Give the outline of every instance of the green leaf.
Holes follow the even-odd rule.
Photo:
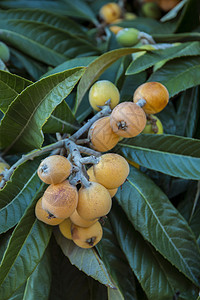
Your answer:
[[[115,289],[107,288],[108,290],[108,300],[125,300],[125,299],[122,295],[118,289]],[[133,299],[132,297],[131,299]]]
[[[164,132],[164,133],[169,134],[175,135],[176,133],[176,116],[177,118],[176,111],[174,105],[172,101],[169,101],[168,105],[166,106],[164,110],[163,110],[159,113],[156,115],[161,121],[163,126]]]
[[[32,9],[28,8],[24,9],[20,9],[0,10],[0,19],[3,20],[22,20],[33,21],[35,22],[53,26],[54,28],[61,29],[66,32],[71,32],[72,34],[83,35],[84,31],[82,27],[76,22],[75,22],[71,19],[56,13],[46,11],[39,9]]]
[[[122,209],[115,204],[110,215],[110,219],[115,233],[122,249],[130,265],[147,296],[149,300],[167,300],[172,299],[176,292],[179,290],[181,299],[192,300],[196,300],[195,296],[197,293],[196,289],[189,280],[184,277],[181,273],[166,260],[147,242],[141,236],[134,228],[128,220]]]
[[[189,137],[193,137],[197,128],[197,126],[199,115],[200,110],[199,97],[199,87],[194,87],[196,88],[189,89],[185,91],[181,94],[180,98],[177,103],[176,126],[176,135],[179,135]]]
[[[43,136],[41,129],[57,105],[61,103],[68,95],[72,90],[77,82],[83,74],[85,70],[84,68],[76,68],[57,74],[56,74],[40,80],[25,89],[20,95],[15,98],[15,100],[9,108],[1,123],[0,132],[1,139],[0,142],[0,148],[9,147],[9,149],[15,149],[15,151],[28,151],[42,146],[43,140]]]
[[[169,175],[186,179],[192,179],[196,180],[200,179],[200,175],[199,171],[200,167],[200,154],[199,149],[200,145],[200,141],[198,140],[170,135],[164,135],[143,134],[131,139],[125,139],[118,143],[116,149],[121,153],[127,158],[147,168],[155,170]]]
[[[170,96],[171,97],[179,93],[180,92],[192,87],[196,86],[200,84],[200,57],[190,57],[185,58],[178,58],[166,63],[163,67],[151,75],[148,81],[156,81],[160,82],[165,85],[169,92]]]
[[[184,33],[168,34],[162,34],[156,33],[158,34],[152,34],[152,35],[156,42],[160,43],[165,42],[163,43],[170,42],[182,42],[195,41],[199,41],[200,39],[200,33],[198,32],[186,32],[188,33]]]
[[[94,55],[100,52],[93,44],[89,42],[85,39],[81,38],[77,35],[49,25],[38,22],[25,20],[14,20],[0,20],[0,39],[23,53],[28,55],[37,60],[52,66],[56,66],[64,62],[68,58],[72,58],[77,56],[77,55],[85,53],[85,56]]]
[[[16,290],[9,299],[10,300],[22,300],[23,298],[26,285],[27,284],[24,284]]]
[[[98,57],[96,56],[92,56],[88,57],[79,57],[72,59],[69,60],[61,64],[44,74],[42,77],[46,77],[50,75],[54,74],[71,69],[77,67],[86,67],[93,61]]]
[[[87,20],[89,20],[95,22],[96,19],[94,14],[88,5],[82,1],[76,0],[72,2],[68,1],[56,1],[58,2],[51,1],[29,0],[28,2],[25,0],[17,0],[13,1],[1,1],[0,6],[4,8],[32,8],[43,9],[47,11],[55,12],[60,15],[65,15],[72,17],[81,18]]]
[[[148,52],[142,56],[133,61],[128,68],[126,72],[126,75],[130,75],[138,73],[149,68],[157,63],[162,61],[165,60],[170,60],[184,56],[191,56],[200,55],[200,42],[189,42],[187,43],[182,43],[181,45],[173,46],[170,48],[165,49],[161,50],[156,50]]]
[[[155,34],[156,32],[171,33],[173,30],[174,32],[174,24],[161,24],[159,21],[152,18],[141,17],[141,16],[138,18],[133,19],[135,20],[123,20],[116,25],[119,25],[120,27],[127,28],[135,28],[139,30],[140,31],[150,34]]]
[[[114,286],[112,281],[104,264],[96,252],[95,249],[84,249],[77,246],[70,240],[66,239],[60,232],[58,229],[55,233],[56,240],[59,245],[61,248],[65,256],[67,256],[72,264],[76,266],[77,268],[101,283],[109,287],[113,288],[116,286]]]
[[[16,68],[20,68],[18,66],[19,61],[25,69],[26,69],[27,73],[31,75],[31,76],[34,80],[38,80],[46,71],[47,67],[43,64],[31,58],[23,53],[23,54],[15,49],[11,49],[11,62],[12,60],[13,65],[16,65]],[[16,58],[15,60],[13,59],[12,58]]]
[[[135,279],[133,274],[124,255],[119,246],[109,220],[107,219],[103,227],[103,237],[100,243],[97,244],[97,249],[100,254],[101,258],[112,277],[113,281],[114,279],[115,286],[121,291],[110,289],[107,291],[111,294],[110,296],[111,300],[115,293],[120,296],[124,299],[137,300],[135,284]]]
[[[179,18],[175,32],[178,33],[185,32],[189,32],[195,29],[199,24],[199,1],[197,0],[188,0],[185,5],[182,12],[180,17]]]
[[[152,180],[134,167],[132,167],[129,175],[121,190],[119,188],[115,197],[126,213],[128,218],[134,226],[136,230],[140,232],[146,240],[152,244],[155,248],[158,251],[173,265],[196,285],[200,287],[200,252],[194,235],[184,218],[180,214],[174,207],[160,188],[158,188]]]
[[[85,94],[94,81],[97,80],[100,75],[115,62],[120,58],[123,56],[128,55],[135,52],[144,51],[144,49],[134,48],[120,48],[122,49],[113,50],[106,53],[100,56],[88,66],[84,75],[81,79],[78,85],[77,92],[77,98],[76,100],[75,113]]]
[[[80,127],[73,114],[67,103],[64,101],[60,103],[50,117],[45,125],[44,124],[43,131],[45,133],[57,133],[55,132],[64,133],[69,133],[71,134],[79,129]]]
[[[4,300],[8,299],[27,279],[33,272],[37,266],[41,259],[48,244],[51,234],[51,227],[43,223],[35,218],[35,206],[37,198],[35,198],[25,212],[24,216],[23,216],[13,232],[11,237],[7,248],[0,266],[0,298]]]
[[[35,8],[33,9],[37,8],[55,12],[59,14],[67,14],[67,5],[59,1],[60,2],[54,2],[50,0],[51,1],[32,0],[27,1],[25,0],[13,0],[15,1],[10,0],[2,1],[0,3],[0,7],[5,8]]]
[[[74,0],[73,2],[69,0],[65,0],[63,1],[67,4],[68,14],[69,16],[73,16],[76,17],[81,18],[92,21],[96,24],[98,23],[96,17],[94,13],[91,9],[89,5],[84,1],[78,0]]]
[[[41,185],[41,182],[37,174],[37,169],[40,163],[40,159],[35,159],[32,161],[28,161],[24,164],[18,167],[15,171],[12,177],[12,181],[9,181],[6,185],[3,190],[0,190],[0,220],[1,218],[0,227],[0,234],[7,231],[18,223],[20,219],[24,213],[29,204],[36,195],[40,195],[44,188],[44,185]]]
[[[175,18],[177,16],[179,12],[183,7],[188,0],[182,0],[181,2],[176,5],[176,6],[163,16],[160,20],[162,22],[168,21]]]
[[[0,91],[1,89],[0,98],[0,109],[5,113],[8,108],[8,107],[12,102],[25,88],[31,84],[32,84],[32,82],[28,80],[11,73],[3,71],[0,71]]]
[[[23,300],[33,300],[37,299],[44,300],[48,300],[51,286],[51,258],[48,247],[44,253],[44,254],[36,268],[27,281],[25,290],[23,298]]]

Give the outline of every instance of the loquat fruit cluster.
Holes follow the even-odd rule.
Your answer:
[[[101,240],[103,233],[102,225],[98,220],[108,214],[112,205],[112,197],[116,194],[118,187],[122,185],[129,173],[129,165],[123,157],[114,153],[106,153],[101,156],[98,163],[88,169],[87,174],[89,179],[88,186],[81,186],[80,188],[70,183],[69,176],[72,171],[72,163],[66,157],[59,155],[53,155],[46,158],[41,162],[37,172],[40,179],[49,185],[42,196],[38,201],[35,208],[35,213],[37,218],[47,224],[52,225],[59,225],[59,228],[64,237],[73,240],[75,244],[82,248],[90,248],[94,246]]]
[[[110,115],[97,120],[90,128],[88,134],[88,138],[90,142],[90,147],[98,151],[104,152],[110,150],[117,145],[121,138],[131,138],[136,136],[143,132],[144,133],[163,133],[163,129],[160,120],[156,117],[149,117],[149,115],[153,115],[164,109],[168,103],[169,99],[169,95],[168,91],[164,85],[158,82],[147,82],[139,86],[136,90],[133,96],[133,102],[125,102],[119,103],[120,98],[120,94],[116,86],[111,82],[107,80],[99,80],[91,86],[89,93],[89,102],[93,109],[98,110],[100,106],[105,105],[106,101],[110,99],[110,105],[113,109]]]
[[[94,160],[82,158],[82,156],[70,152],[69,159],[62,155],[51,155],[45,158],[39,166],[37,172],[40,179],[45,183],[49,185],[42,196],[38,201],[35,210],[36,217],[45,223],[53,226],[58,225],[61,233],[65,237],[72,240],[78,246],[82,248],[90,248],[96,245],[102,238],[103,232],[101,221],[110,211],[112,206],[112,198],[116,194],[118,189],[125,181],[129,173],[129,163],[137,168],[140,166],[132,162],[128,161],[120,155],[115,153],[100,153],[110,151],[122,138],[132,138],[142,133],[163,133],[161,123],[158,118],[152,116],[163,109],[167,105],[169,98],[168,92],[164,85],[158,82],[148,82],[141,85],[137,88],[133,96],[133,101],[119,103],[120,99],[120,94],[118,88],[111,82],[107,80],[99,80],[91,86],[89,93],[89,101],[93,109],[97,111],[106,105],[109,105],[111,113],[104,115],[92,123],[88,127],[88,143],[90,147],[95,153],[99,153],[98,157],[94,156]],[[78,170],[84,178],[73,181],[74,175]],[[85,168],[84,164],[89,164],[89,168]]]

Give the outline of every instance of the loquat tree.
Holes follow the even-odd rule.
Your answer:
[[[140,0],[124,1],[60,0],[16,1],[1,0],[0,5],[0,300],[69,300],[200,300],[200,113],[200,28],[199,17],[200,5],[198,0]]]

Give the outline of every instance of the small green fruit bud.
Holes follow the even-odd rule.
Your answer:
[[[126,12],[124,16],[124,19],[127,20],[133,20],[137,18],[137,15],[133,13],[129,12]]]
[[[10,56],[10,51],[8,47],[2,42],[0,42],[0,59],[1,59],[5,62],[7,62],[9,60]]]
[[[137,29],[131,28],[124,28],[117,33],[116,38],[118,42],[120,45],[125,47],[129,47],[133,46],[139,42],[139,38],[138,37],[139,31]]]
[[[146,17],[152,18],[155,19],[160,19],[162,14],[161,15],[161,11],[157,4],[158,3],[152,2],[148,2],[150,3],[144,3],[142,6],[142,14]]]

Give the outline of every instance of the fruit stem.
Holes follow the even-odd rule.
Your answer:
[[[82,146],[78,146],[78,148],[81,154],[82,153],[88,155],[93,155],[98,157],[101,156],[101,152],[96,151],[92,149]]]
[[[99,162],[99,158],[95,156],[92,156],[88,157],[84,157],[80,159],[81,164],[97,164]]]
[[[138,40],[139,38],[143,44],[154,44],[152,45],[156,44],[156,43],[151,35],[148,34],[144,32],[139,32],[138,36]]]
[[[98,152],[83,146],[77,146],[75,142],[81,135],[89,129],[94,122],[102,117],[110,114],[111,112],[110,103],[111,102],[107,101],[106,105],[101,108],[103,109],[99,112],[93,117],[75,133],[69,138],[66,138],[44,147],[40,149],[36,149],[27,154],[22,156],[15,164],[13,164],[11,168],[2,172],[3,176],[3,177],[0,183],[0,189],[2,189],[6,183],[8,181],[9,181],[16,168],[20,166],[22,164],[29,160],[32,160],[37,157],[42,155],[47,152],[52,152],[51,155],[57,153],[58,149],[60,151],[62,148],[66,146],[65,143],[69,141],[73,142],[77,149],[77,152],[86,154],[90,155],[99,156],[102,154]],[[83,178],[82,181],[85,181],[84,185],[89,187],[89,185]],[[3,160],[2,156],[0,160]],[[86,169],[85,172],[86,174]]]
[[[138,100],[136,104],[142,108],[146,103],[146,100],[142,98]]]
[[[75,133],[70,137],[70,139],[75,141],[87,131],[95,121],[103,117],[104,116],[106,116],[110,114],[112,110],[111,111],[110,104],[108,103],[102,107],[102,110],[95,115],[84,125]]]
[[[83,139],[80,139],[76,141],[76,144],[79,145],[83,144],[87,144],[91,141],[87,138]]]
[[[86,177],[87,172],[86,171],[85,167],[82,163],[81,160],[83,160],[78,147],[75,143],[69,139],[66,141],[65,142],[65,148],[69,151],[71,155],[71,159],[73,166],[77,167],[75,168],[74,169],[74,173],[70,179],[69,180],[71,184],[76,185],[79,183],[80,183],[85,187],[89,187],[90,185],[90,183]],[[88,160],[90,158],[89,156]]]

